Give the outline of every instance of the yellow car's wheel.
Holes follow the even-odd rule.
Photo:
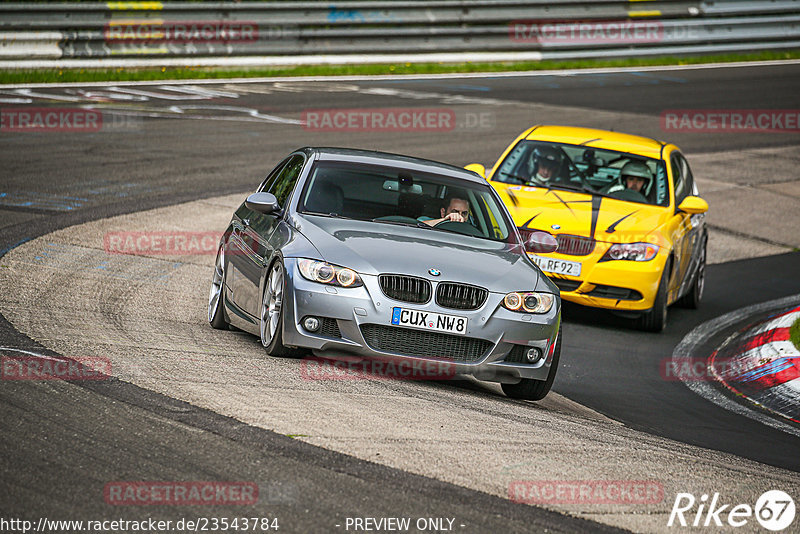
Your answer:
[[[694,280],[687,294],[678,301],[678,304],[683,307],[694,309],[698,308],[703,295],[705,281],[706,259],[706,245],[705,242],[700,250],[700,256],[697,269]]]
[[[666,327],[667,319],[667,289],[671,264],[668,262],[665,266],[659,285],[655,301],[652,309],[641,316],[638,320],[638,327],[643,330],[651,332],[660,332]]]

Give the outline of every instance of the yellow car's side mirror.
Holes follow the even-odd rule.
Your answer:
[[[481,177],[486,178],[486,171],[485,167],[481,164],[477,163],[471,163],[473,164],[466,165],[464,169],[475,172],[481,176]]]
[[[701,198],[696,196],[688,196],[678,205],[678,210],[682,211],[689,214],[699,214],[707,212],[709,207],[707,202]]]

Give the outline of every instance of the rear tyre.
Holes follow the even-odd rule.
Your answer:
[[[273,262],[268,274],[262,298],[260,318],[260,334],[261,342],[269,355],[279,357],[291,356],[297,352],[284,346],[282,340],[282,332],[284,311],[285,279],[285,273],[281,260]]]
[[[208,311],[208,320],[211,326],[216,329],[227,329],[229,326],[225,318],[224,305],[225,280],[224,263],[224,254],[225,244],[220,245],[215,262],[213,278],[209,296]]]
[[[667,289],[671,265],[667,264],[664,269],[659,285],[655,301],[652,309],[638,318],[637,323],[637,327],[642,330],[652,332],[660,332],[666,327],[667,319]]]
[[[561,327],[559,326],[556,343],[548,377],[544,380],[528,379],[522,379],[519,383],[513,384],[501,384],[502,391],[510,398],[536,401],[541,400],[549,393],[556,375],[561,351]]]
[[[703,296],[705,280],[706,260],[706,243],[704,243],[701,249],[699,262],[694,281],[688,293],[678,301],[680,306],[692,309],[696,309],[698,308]]]

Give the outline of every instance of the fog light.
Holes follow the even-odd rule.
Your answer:
[[[542,353],[540,349],[535,347],[531,347],[525,352],[528,363],[535,363],[539,361],[542,357]]]
[[[303,321],[303,325],[306,330],[312,332],[316,332],[320,327],[320,322],[318,318],[314,317],[306,317]]]

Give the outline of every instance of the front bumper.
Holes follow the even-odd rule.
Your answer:
[[[561,299],[587,306],[612,310],[645,312],[653,307],[662,273],[668,256],[662,250],[653,260],[645,262],[619,260],[599,262],[607,247],[603,247],[603,251],[596,251],[588,256],[575,256],[555,253],[539,255],[545,257],[580,262],[582,266],[580,277],[545,273],[561,290]]]
[[[287,258],[285,262],[287,272],[284,305],[283,344],[311,349],[317,356],[334,359],[358,357],[424,364],[428,362],[447,363],[450,375],[470,375],[481,380],[515,383],[522,379],[545,380],[549,374],[560,321],[560,302],[558,298],[547,314],[522,314],[507,310],[500,305],[504,295],[490,292],[486,302],[479,310],[455,310],[438,306],[433,298],[428,303],[419,305],[401,302],[386,297],[380,289],[377,276],[360,274],[365,286],[353,288],[335,287],[307,280],[299,274],[296,258]],[[466,336],[447,334],[443,337],[429,331],[390,325],[393,307],[462,316],[469,320]],[[335,320],[335,327],[314,333],[305,330],[301,324],[306,315]],[[534,364],[505,361],[513,353],[519,354],[526,347],[537,347],[544,356]],[[467,361],[458,351],[446,355],[453,340],[461,346],[466,343],[485,348]],[[424,356],[414,353],[412,346],[427,343],[428,339],[435,339],[443,349],[442,357],[433,356],[429,345]],[[376,348],[375,331],[392,334],[392,350]]]

